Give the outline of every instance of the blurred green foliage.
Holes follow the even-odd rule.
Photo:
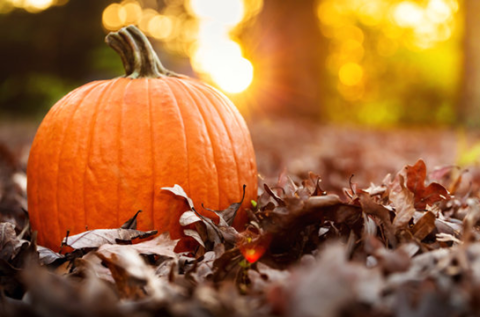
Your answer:
[[[12,115],[23,116],[27,115],[36,116],[43,116],[48,109],[57,101],[76,86],[74,82],[68,82],[57,76],[47,73],[30,73],[25,77],[11,75],[0,84],[0,104],[4,105],[1,115]]]
[[[62,6],[53,7],[38,13],[32,13],[19,9],[14,9],[7,14],[0,14],[0,48],[1,52],[0,93],[0,118],[33,118],[39,121],[55,102],[72,90],[90,81],[120,75],[122,70],[122,66],[120,60],[113,51],[107,49],[103,42],[105,33],[101,25],[102,10],[111,1],[107,0],[97,0],[95,1],[70,1]]]

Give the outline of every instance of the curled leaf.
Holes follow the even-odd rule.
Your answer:
[[[436,202],[448,199],[449,195],[448,191],[441,185],[437,183],[433,182],[426,187],[425,188],[426,176],[426,166],[424,161],[420,159],[415,165],[411,166],[406,166],[406,183],[407,187],[414,195],[414,206],[417,210],[421,210],[425,209],[427,205],[431,205]]]
[[[62,243],[67,245],[75,249],[82,249],[97,248],[105,244],[115,244],[119,242],[130,242],[135,239],[140,238],[147,238],[153,236],[158,232],[156,230],[150,231],[142,231],[130,229],[123,229],[100,229],[87,231],[79,234],[67,237],[63,239]]]
[[[180,185],[176,184],[172,187],[163,187],[160,189],[164,190],[169,191],[176,195],[184,198],[187,202],[190,208],[193,209],[194,207],[194,205],[192,199],[188,197],[184,190]]]
[[[415,213],[414,200],[414,195],[404,184],[404,179],[402,175],[399,175],[399,179],[401,188],[400,192],[391,194],[391,198],[392,202],[395,207],[395,213],[396,215],[393,221],[394,228],[398,229],[402,229],[406,228],[408,224],[413,217]]]

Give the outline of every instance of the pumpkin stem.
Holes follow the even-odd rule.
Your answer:
[[[125,69],[126,74],[125,77],[134,79],[139,78],[155,78],[169,76],[178,76],[178,75],[166,69],[162,64],[146,36],[136,27],[132,25],[120,29],[118,32],[112,32],[107,35],[105,40],[107,44],[117,52],[120,56]]]

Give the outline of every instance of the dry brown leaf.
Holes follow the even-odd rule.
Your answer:
[[[436,228],[436,224],[435,223],[436,219],[435,215],[431,212],[428,211],[416,222],[412,229],[412,234],[413,234],[415,238],[419,239],[420,241],[424,239],[426,237]]]
[[[110,270],[121,298],[128,299],[138,299],[147,297],[152,297],[158,300],[166,298],[168,293],[166,282],[155,276],[154,270],[145,264],[144,260],[139,256],[138,252],[129,246],[118,250],[117,252],[107,256],[97,252],[96,254]]]
[[[107,244],[103,244],[96,252],[101,253],[106,256],[110,256],[116,253],[122,252],[123,249],[128,248],[136,251],[140,254],[147,255],[156,255],[169,258],[177,258],[177,255],[174,251],[175,247],[179,240],[171,240],[168,232],[160,235],[150,240],[130,245]]]
[[[51,264],[57,261],[62,261],[66,260],[64,255],[58,253],[51,250],[51,249],[41,246],[37,246],[37,250],[39,254],[39,259],[41,264],[47,265]]]
[[[70,236],[62,241],[62,243],[69,246],[74,249],[84,249],[97,248],[105,244],[112,244],[130,242],[135,239],[140,238],[147,238],[155,235],[158,231],[142,231],[130,229],[123,229],[100,229],[87,231],[76,235]]]
[[[390,194],[390,198],[395,208],[395,213],[396,215],[393,221],[393,225],[396,230],[402,229],[406,229],[410,221],[415,213],[414,200],[414,195],[409,189],[405,187],[404,183],[405,181],[402,175],[399,175],[399,180],[401,188],[400,192]]]
[[[395,247],[397,243],[397,240],[395,236],[395,232],[394,227],[390,218],[390,211],[382,205],[377,203],[373,201],[371,197],[367,195],[362,193],[359,197],[362,208],[365,214],[374,216],[378,218],[383,226],[385,234],[390,244]]]
[[[437,183],[431,183],[425,188],[426,176],[426,166],[424,161],[420,159],[414,166],[406,166],[406,185],[409,190],[414,194],[414,205],[416,209],[421,210],[425,209],[427,205],[431,205],[436,202],[443,200],[449,199],[449,194],[445,188],[441,185]]]

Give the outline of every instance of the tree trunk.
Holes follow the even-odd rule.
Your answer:
[[[476,0],[464,0],[465,27],[464,38],[464,48],[463,75],[461,93],[462,93],[458,111],[460,122],[468,127],[480,127],[480,20],[479,16],[480,8],[480,1]]]
[[[280,1],[272,0],[264,0],[264,6],[245,44],[252,50],[252,61],[255,67],[255,97],[258,102],[259,111],[270,116],[291,116],[312,118],[316,120],[321,116],[322,93],[321,88],[326,51],[323,38],[320,32],[318,19],[316,13],[317,0],[284,0]]]

